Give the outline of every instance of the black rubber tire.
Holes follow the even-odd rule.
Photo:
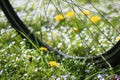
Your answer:
[[[2,10],[6,16],[9,22],[10,22],[12,26],[18,33],[22,35],[22,37],[25,37],[26,39],[26,36],[36,45],[39,47],[42,46],[46,47],[49,51],[52,51],[56,54],[58,54],[62,56],[70,59],[73,58],[82,60],[85,58],[83,57],[75,57],[67,55],[59,51],[58,51],[46,44],[42,41],[29,30],[28,28],[22,21],[18,16],[14,10],[12,6],[9,1],[10,0],[0,0],[0,6]],[[120,41],[118,41],[114,47],[113,47],[109,50],[101,55],[92,57],[93,58],[88,58],[86,61],[86,63],[91,63],[93,60],[95,63],[95,65],[102,67],[106,67],[108,66],[107,62],[113,67],[118,66],[116,65],[120,64]]]

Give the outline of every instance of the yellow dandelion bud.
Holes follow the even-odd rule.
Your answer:
[[[38,48],[42,51],[48,51],[48,49],[44,47],[43,47]]]
[[[77,27],[73,27],[73,31],[78,32],[78,28]]]
[[[75,13],[72,11],[66,13],[66,17],[71,18],[75,16]]]
[[[89,19],[94,23],[97,23],[100,19],[100,17],[96,15],[97,16],[93,16]]]
[[[59,64],[55,61],[51,61],[50,60],[49,65],[53,67],[58,67]]]
[[[81,12],[79,13],[81,14],[90,15],[92,13],[89,11],[85,10]]]
[[[31,62],[32,62],[33,56],[29,55],[27,55],[26,58]]]
[[[117,39],[117,41],[120,41],[120,36],[118,36]]]
[[[55,16],[55,21],[60,21],[64,20],[64,16],[60,14],[59,14]]]
[[[28,59],[33,56],[29,55],[26,55],[26,58]]]

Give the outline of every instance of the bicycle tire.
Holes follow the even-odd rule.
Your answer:
[[[11,24],[14,29],[20,34],[23,36],[21,37],[23,37],[27,36],[33,43],[37,45],[38,43],[39,47],[42,46],[46,47],[49,51],[53,51],[57,56],[58,54],[62,56],[70,59],[73,58],[80,60],[84,60],[84,57],[75,57],[67,55],[66,54],[56,50],[48,45],[42,41],[30,31],[26,25],[22,21],[18,16],[14,10],[12,6],[9,1],[10,0],[0,0],[0,6],[1,8],[8,20]],[[105,60],[102,59],[102,56],[110,63],[112,67],[114,67],[118,65],[119,63],[120,65],[119,59],[120,61],[120,52],[119,54],[120,50],[120,41],[119,41],[113,46],[115,47],[113,47],[105,53],[102,54],[98,56],[93,56],[92,58],[88,58],[86,61],[87,63],[91,63],[91,61],[94,61],[96,66],[97,65],[98,65],[102,67],[107,67],[108,65]],[[25,34],[26,35],[21,34],[21,32]]]

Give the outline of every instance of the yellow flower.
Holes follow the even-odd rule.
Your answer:
[[[93,16],[89,19],[94,23],[97,23],[100,19],[100,17],[96,15],[97,16]]]
[[[29,58],[34,56],[30,55],[26,55],[26,58],[29,59]]]
[[[59,64],[55,61],[51,61],[50,60],[49,65],[53,67],[58,67]]]
[[[77,27],[73,27],[73,31],[78,32],[78,28]]]
[[[80,14],[84,14],[87,15],[91,14],[91,12],[86,10],[82,11],[81,10]]]
[[[26,58],[31,62],[32,62],[33,56],[31,55],[27,55]]]
[[[44,47],[43,47],[38,48],[42,51],[48,51],[48,49]]]
[[[120,41],[120,36],[118,36],[117,39],[117,41]]]
[[[75,13],[72,11],[66,13],[66,17],[71,18],[75,16]]]
[[[55,16],[55,21],[60,21],[64,20],[64,16],[60,14],[59,14]]]

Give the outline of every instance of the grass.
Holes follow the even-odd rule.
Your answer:
[[[35,5],[34,6],[35,1],[29,5],[33,4],[31,5],[33,6],[29,6],[25,14],[25,11],[23,17],[22,13],[23,14],[21,10],[26,5],[20,6],[16,6],[18,7],[16,10],[21,13],[22,17],[21,17],[24,21],[35,34],[39,36],[43,41],[57,49],[62,51],[68,54],[78,56],[87,56],[98,55],[104,52],[104,50],[100,47],[102,46],[107,50],[112,47],[112,45],[108,40],[108,38],[113,42],[115,43],[119,40],[115,39],[120,35],[116,32],[115,28],[119,31],[119,14],[120,14],[119,10],[116,6],[112,7],[112,3],[113,2],[105,1],[110,3],[109,4],[105,4],[101,1],[102,2],[98,2],[94,3],[98,10],[100,7],[100,12],[104,13],[105,17],[109,20],[109,24],[104,18],[104,16],[96,11],[92,10],[95,9],[88,5],[87,0],[85,2],[80,2],[81,5],[85,4],[84,5],[83,7],[88,6],[86,10],[90,12],[90,15],[86,14],[86,15],[79,13],[82,11],[78,9],[78,6],[72,5],[66,2],[62,4],[66,4],[65,6],[61,6],[61,0],[58,0],[58,2],[56,1],[50,3],[54,4],[52,5],[57,4],[55,9],[55,7],[47,11],[48,14],[46,15],[41,13],[41,15],[33,16],[32,10],[34,13],[38,11],[34,11]],[[0,65],[0,78],[3,80],[8,80],[6,79],[15,80],[20,80],[18,79],[27,80],[80,80],[109,80],[111,76],[113,79],[115,75],[120,73],[119,66],[116,67],[111,70],[109,67],[104,69],[99,68],[94,65],[94,62],[89,63],[91,64],[86,64],[85,61],[79,61],[81,60],[63,58],[59,55],[55,55],[52,51],[42,50],[36,49],[31,47],[29,43],[26,39],[22,39],[20,35],[16,32],[6,20],[6,19],[1,11],[0,12]],[[55,20],[55,16],[59,15],[58,14],[62,15],[62,18],[58,17],[58,21]],[[97,15],[98,17],[93,19],[94,21],[91,20],[91,16],[92,17]],[[53,66],[52,67],[50,63],[52,61],[56,63],[51,64],[55,66]],[[69,18],[65,15],[70,12],[69,17]],[[101,10],[101,5],[99,4],[103,4],[104,9],[102,8]],[[109,26],[111,22],[113,26],[117,26],[116,27]],[[70,13],[72,10],[75,14]],[[104,35],[109,36],[107,39]],[[46,1],[45,0],[44,4],[48,2]],[[104,34],[101,33],[103,30]],[[101,18],[99,21],[99,16]],[[86,9],[82,9],[83,11]]]

